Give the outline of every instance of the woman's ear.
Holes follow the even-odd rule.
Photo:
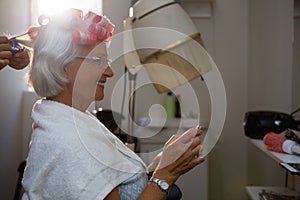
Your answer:
[[[63,68],[65,75],[66,78],[70,81],[74,81],[74,80],[76,77],[79,69],[81,65],[80,65],[79,61],[73,60],[72,61],[65,65]]]
[[[71,73],[71,66],[70,68],[68,63],[67,65],[63,67],[63,71],[66,78],[70,81],[71,75],[70,77]]]

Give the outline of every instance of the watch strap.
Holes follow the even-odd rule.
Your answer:
[[[168,193],[169,185],[165,180],[163,180],[153,177],[151,177],[149,181],[154,183],[158,185],[156,186],[160,186],[158,187],[163,191]],[[166,184],[167,186],[167,188],[165,188],[161,185],[163,184]]]

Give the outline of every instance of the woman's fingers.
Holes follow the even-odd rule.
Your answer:
[[[191,145],[191,149],[193,149],[201,144],[201,141],[199,137],[195,137],[192,142]]]
[[[167,145],[173,142],[178,138],[181,136],[177,134],[173,135],[172,135],[169,140],[165,143]]]
[[[199,157],[195,157],[195,159],[193,161],[195,165],[196,166],[205,161],[205,156],[197,156]]]
[[[197,131],[196,135],[198,136],[202,135],[203,131],[203,127],[199,125],[197,126],[196,127]]]
[[[195,157],[195,156],[199,156],[200,152],[201,152],[203,147],[201,146],[203,145],[199,144],[198,145],[194,147],[191,151],[191,155]]]
[[[178,143],[185,144],[191,143],[194,137],[196,137],[197,132],[196,129],[189,129],[189,130],[185,132],[179,137],[175,140],[174,139],[174,143]]]

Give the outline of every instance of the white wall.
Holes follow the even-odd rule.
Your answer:
[[[286,112],[291,112],[292,85],[292,67],[291,69],[293,58],[292,48],[293,26],[293,0],[282,1],[264,0],[263,1],[255,0],[250,2],[250,35],[249,40],[250,44],[249,75],[249,109],[265,109],[276,110]]]
[[[226,200],[239,199],[247,199],[244,188],[246,183],[246,154],[244,133],[242,128],[243,116],[246,110],[247,94],[247,87],[248,47],[248,0],[216,0],[213,7],[214,19],[214,52],[215,50],[214,59],[219,68],[223,78],[225,86],[227,98],[227,114],[224,128],[220,139],[213,151],[209,155],[209,199],[222,199]]]
[[[266,110],[281,111],[287,113],[291,112],[293,108],[292,92],[293,74],[293,22],[293,0],[253,0],[249,1],[250,19],[249,43],[250,47],[249,57],[248,82],[248,110]],[[285,182],[285,172],[275,161],[269,158],[256,148],[249,144],[248,149],[248,185],[269,185],[284,186]],[[298,177],[298,183],[295,189],[300,190]],[[293,76],[299,76],[299,74]]]
[[[0,78],[0,86],[1,90],[0,101],[1,102],[0,107],[1,112],[0,117],[0,171],[1,180],[0,185],[1,190],[0,195],[0,199],[12,199],[18,174],[17,171],[18,165],[22,159],[22,155],[21,150],[22,142],[20,130],[21,130],[21,105],[22,93],[26,86],[24,79],[24,75],[26,70],[18,71],[9,68],[1,69]],[[28,1],[10,0],[12,1],[0,1],[0,34],[6,33],[15,34],[21,33],[26,30],[29,25],[28,18],[29,20],[28,9]]]

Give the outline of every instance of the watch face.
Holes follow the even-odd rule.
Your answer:
[[[160,184],[163,190],[168,190],[169,186],[167,182],[163,181],[161,181],[161,184]]]

